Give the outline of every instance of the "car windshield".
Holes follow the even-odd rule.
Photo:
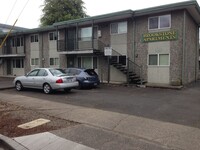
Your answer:
[[[66,76],[65,72],[61,69],[49,69],[49,70],[53,76]]]
[[[98,74],[93,70],[95,69],[86,69],[85,72],[91,76],[96,76]]]

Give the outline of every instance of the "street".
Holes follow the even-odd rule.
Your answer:
[[[200,128],[200,91],[200,82],[197,83],[191,86],[191,87],[180,90],[163,89],[155,88],[139,88],[135,87],[113,86],[101,85],[101,87],[96,89],[74,90],[70,91],[72,92],[67,93],[60,91],[55,92],[49,95],[45,94],[40,90],[26,89],[25,91],[19,92],[14,89],[6,90],[0,92],[27,96],[29,97],[38,98],[42,101],[44,100],[79,106],[104,110],[126,114],[138,116],[161,121],[169,122],[193,127]]]
[[[73,90],[68,93],[60,90],[49,95],[40,90],[27,89],[23,91],[19,92],[14,89],[8,89],[0,91],[0,101],[22,107],[37,112],[41,114],[50,116],[68,121],[72,121],[78,124],[70,127],[64,126],[58,129],[52,130],[47,130],[52,134],[77,143],[96,149],[106,149],[110,150],[117,149],[158,150],[177,149],[191,149],[198,150],[200,147],[199,141],[200,137],[200,100],[199,98],[200,82],[190,85],[181,90],[177,90],[153,88],[147,88],[127,87],[116,85],[102,85],[98,88],[81,90]]]

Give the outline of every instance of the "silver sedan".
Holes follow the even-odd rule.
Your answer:
[[[73,88],[75,88],[79,86],[79,84],[74,76],[69,76],[64,73],[61,69],[45,68],[40,68],[30,71],[27,75],[23,76],[19,76],[15,78],[13,82],[15,86],[16,90],[20,91],[24,88],[28,88],[43,89],[44,93],[48,94],[52,92],[54,90],[63,89],[67,92],[71,90]]]

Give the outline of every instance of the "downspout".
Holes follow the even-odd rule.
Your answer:
[[[58,42],[59,38],[58,35],[59,37],[58,32],[58,26],[56,26],[56,36],[57,34],[56,43],[56,47],[58,53]]]
[[[79,48],[78,44],[79,32],[79,26],[78,28],[79,24],[77,22],[76,24],[76,36],[75,45],[75,49],[78,50]]]
[[[185,47],[186,41],[185,43],[186,39],[185,41],[186,35],[185,36],[186,32],[186,24],[185,26],[186,22],[186,13],[184,9],[184,13],[183,20],[184,18],[183,23],[183,44],[182,55],[183,53],[182,60],[182,85],[186,84],[185,83],[184,79],[185,81]]]
[[[133,26],[133,34],[132,32],[133,36],[132,34],[133,38],[133,43],[132,41],[133,46],[132,44],[133,51],[132,56],[133,54],[132,59],[133,57],[133,62],[135,62],[135,53],[136,47],[135,42],[136,44],[135,40],[136,28],[136,22],[133,18],[132,16]]]
[[[197,32],[196,37],[197,35],[196,40],[197,38],[197,44],[196,42],[197,46],[196,44],[197,48],[196,46],[196,52],[195,57],[196,55],[195,68],[195,81],[199,80],[198,79],[198,74],[199,70],[198,66],[199,60],[199,25],[197,25]]]
[[[43,42],[43,35],[44,33],[42,31],[42,41],[41,45],[42,57],[42,69],[44,67],[45,59],[44,60],[44,55]]]
[[[94,50],[94,20],[92,20],[92,50]]]

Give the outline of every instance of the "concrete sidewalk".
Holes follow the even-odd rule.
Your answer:
[[[195,150],[200,150],[200,129],[186,126],[182,125],[159,121],[125,114],[100,110],[60,103],[47,101],[35,98],[20,95],[16,95],[4,94],[0,93],[0,100],[6,102],[17,105],[22,106],[26,108],[30,108],[36,111],[46,114],[64,119],[73,121],[85,124],[94,127],[109,131],[120,134],[130,137],[137,137],[151,143],[155,143],[159,145],[163,146],[168,149],[179,149],[186,150],[190,149]]]

